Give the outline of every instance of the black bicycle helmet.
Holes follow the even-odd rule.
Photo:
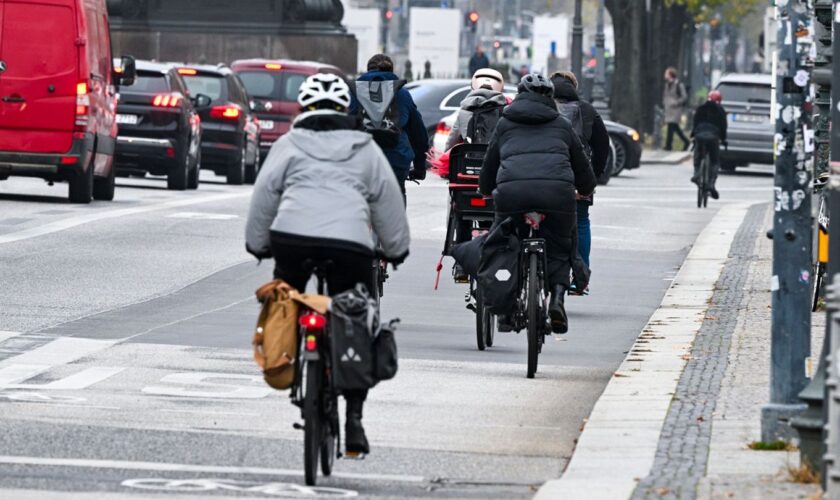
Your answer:
[[[552,82],[539,73],[531,73],[522,78],[518,85],[518,92],[520,93],[531,92],[552,97],[554,90],[554,86]]]

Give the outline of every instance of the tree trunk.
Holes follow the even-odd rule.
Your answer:
[[[664,0],[651,0],[650,26],[653,28],[651,37],[650,58],[647,65],[648,77],[645,81],[650,82],[648,100],[654,105],[661,105],[661,99],[664,82],[664,71],[669,67],[675,67],[690,96],[693,91],[690,87],[691,83],[686,77],[688,73],[685,48],[685,44],[691,39],[689,35],[693,29],[693,23],[689,14],[685,7],[681,5],[666,6]]]
[[[645,2],[638,0],[604,0],[613,21],[615,44],[615,64],[610,104],[610,115],[617,121],[644,131],[650,131],[653,114],[648,89],[650,82],[647,67],[648,46],[647,35],[647,18]]]

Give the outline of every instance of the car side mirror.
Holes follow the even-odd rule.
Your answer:
[[[211,106],[212,100],[209,96],[200,93],[195,95],[192,99],[193,103],[196,108],[205,108]]]
[[[130,86],[134,84],[136,77],[136,64],[134,56],[122,56],[119,68],[113,68],[113,81],[116,86]]]

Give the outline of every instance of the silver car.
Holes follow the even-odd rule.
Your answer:
[[[750,163],[774,164],[773,149],[774,125],[771,119],[771,90],[772,76],[765,74],[729,74],[722,77],[716,89],[722,93],[722,104],[727,113],[728,127],[727,136],[728,148],[721,148],[721,169],[731,171],[740,166],[745,166]]]

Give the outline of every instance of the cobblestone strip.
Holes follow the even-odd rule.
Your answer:
[[[767,205],[761,204],[750,208],[733,241],[728,260],[718,281],[705,319],[692,347],[691,354],[679,383],[660,435],[655,461],[649,476],[640,480],[632,499],[692,499],[696,497],[697,484],[705,475],[711,437],[713,413],[727,364],[731,340],[745,296],[742,292],[749,273],[750,263],[755,260],[754,249],[756,240],[760,235]]]

